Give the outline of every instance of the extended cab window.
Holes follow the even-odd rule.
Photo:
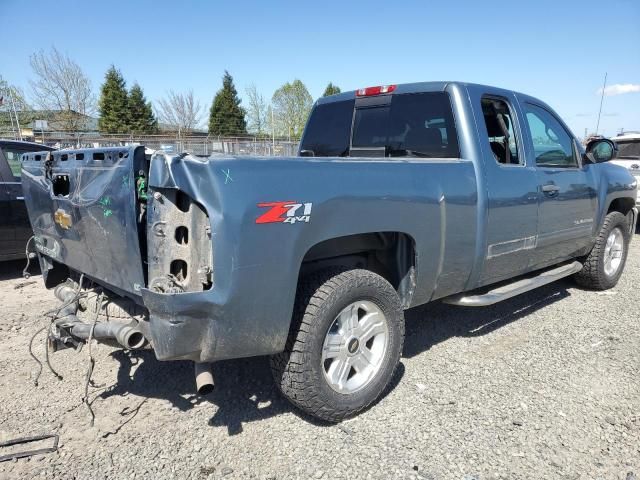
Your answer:
[[[408,156],[432,158],[459,158],[459,151],[456,131],[449,96],[445,93],[437,92],[393,95],[387,104],[360,107],[356,104],[353,126],[351,156],[363,155],[384,156]]]
[[[554,116],[546,110],[536,105],[525,103],[524,106],[528,127],[531,135],[537,166],[563,168],[574,167],[578,166],[577,158],[573,146],[573,141],[571,136]]]
[[[510,108],[505,100],[489,97],[483,97],[481,101],[483,114],[490,147],[496,161],[501,164],[510,165],[522,165],[523,163],[520,157],[517,141],[514,133],[513,118]]]

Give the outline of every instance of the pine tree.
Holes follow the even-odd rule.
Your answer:
[[[325,97],[341,93],[341,89],[337,86],[332,84],[332,82],[330,82],[327,86],[322,96]]]
[[[237,91],[234,85],[232,76],[226,70],[223,79],[223,87],[216,94],[210,110],[209,125],[209,133],[216,135],[247,135],[245,115],[245,111],[240,105],[241,101],[237,94]]]
[[[112,65],[107,72],[105,76],[105,81],[102,86],[99,103],[99,117],[98,126],[100,131],[108,133],[122,133],[128,131],[127,91],[125,82],[120,71]]]
[[[136,82],[130,89],[127,99],[128,103],[127,107],[128,111],[128,126],[130,131],[134,133],[142,133],[147,134],[154,133],[158,130],[158,125],[152,109],[151,103],[146,101],[142,88]]]

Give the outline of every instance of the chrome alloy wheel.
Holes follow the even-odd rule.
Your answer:
[[[387,320],[381,309],[371,301],[357,301],[344,308],[334,320],[325,337],[322,353],[322,367],[325,378],[332,389],[343,394],[351,394],[363,388],[374,378],[381,368],[388,347],[389,335],[389,329]]]
[[[620,228],[614,228],[609,235],[606,242],[604,256],[604,272],[609,277],[613,277],[618,271],[622,263],[624,244],[624,237]]]

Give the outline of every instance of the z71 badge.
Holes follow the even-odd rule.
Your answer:
[[[255,222],[256,224],[273,223],[288,223],[293,224],[299,222],[309,222],[312,208],[312,203],[300,203],[293,201],[282,201],[278,202],[257,203],[257,207],[265,208],[268,210],[258,217]]]

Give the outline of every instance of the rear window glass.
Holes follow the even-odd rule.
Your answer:
[[[301,152],[311,156],[347,156],[349,152],[351,126],[354,104],[354,100],[350,100],[317,105],[314,110],[305,131]]]
[[[375,149],[384,150],[384,156],[405,156],[447,158],[459,158],[459,152],[451,105],[447,94],[438,92],[429,93],[393,95],[390,105],[357,108],[354,117],[352,147],[351,155],[355,156],[359,150]]]
[[[457,137],[449,96],[442,92],[429,92],[427,93],[394,95],[383,105],[356,106],[353,100],[326,104],[317,106],[312,115],[301,148],[302,153],[311,156],[352,156],[375,157],[379,156],[394,157],[406,156],[432,158],[459,158],[459,151]]]

